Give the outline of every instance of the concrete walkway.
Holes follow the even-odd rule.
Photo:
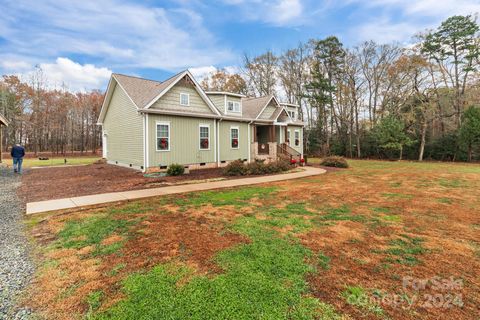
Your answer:
[[[236,179],[202,183],[173,186],[129,191],[91,195],[69,198],[27,203],[26,208],[26,214],[32,214],[74,208],[121,201],[126,201],[150,197],[191,192],[250,185],[293,179],[302,178],[310,176],[322,174],[326,172],[324,169],[312,167],[303,167],[304,171],[299,172],[248,178]]]

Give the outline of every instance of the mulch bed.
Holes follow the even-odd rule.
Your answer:
[[[26,170],[22,178],[22,184],[18,191],[19,197],[24,203],[48,200],[81,196],[103,193],[124,191],[163,187],[184,182],[195,180],[202,180],[223,178],[224,179],[235,179],[251,177],[255,177],[257,175],[241,176],[227,176],[223,175],[223,168],[219,168],[191,170],[189,174],[178,176],[154,177],[144,177],[144,174],[139,171],[113,165],[98,162],[90,165],[71,166],[34,169]],[[321,167],[333,172],[336,168],[331,168]]]
[[[126,168],[107,164],[96,163],[91,165],[34,169],[26,171],[22,178],[22,184],[18,191],[21,199],[26,202],[31,202],[62,198],[72,197],[102,193],[163,187],[168,183],[177,183],[189,180],[203,180],[223,177],[221,168],[193,170],[188,174],[180,176],[175,176],[148,178],[144,177],[141,172]]]

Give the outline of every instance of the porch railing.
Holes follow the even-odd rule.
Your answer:
[[[300,160],[302,154],[287,144],[286,143],[282,143],[277,145],[277,153],[278,157],[284,159],[289,160],[293,159]]]

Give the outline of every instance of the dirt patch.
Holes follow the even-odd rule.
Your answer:
[[[19,189],[19,196],[26,202],[31,202],[61,198],[73,197],[103,193],[151,188],[156,188],[165,186],[169,183],[179,183],[191,180],[203,180],[223,177],[221,168],[193,170],[187,175],[177,176],[146,178],[141,172],[108,164],[97,163],[91,165],[68,167],[46,168],[28,170],[22,177],[22,185]]]
[[[181,213],[135,215],[136,218],[143,218],[142,222],[136,225],[129,234],[128,240],[120,251],[109,255],[95,257],[91,255],[94,247],[88,246],[78,250],[70,249],[61,249],[47,252],[44,258],[50,261],[49,266],[43,270],[33,283],[31,293],[28,299],[28,305],[34,308],[49,319],[73,319],[72,315],[80,315],[85,313],[88,308],[85,298],[94,291],[101,290],[107,303],[102,307],[106,308],[122,298],[122,294],[120,290],[121,282],[128,274],[139,271],[148,270],[159,263],[180,261],[192,267],[197,273],[208,274],[223,272],[212,259],[217,252],[246,241],[244,237],[224,231],[221,225],[207,224],[200,220]],[[37,239],[55,239],[54,234],[49,233],[53,230],[58,230],[59,223],[58,218],[44,221],[34,232]],[[111,235],[103,240],[102,244],[112,244],[126,239],[117,235]]]

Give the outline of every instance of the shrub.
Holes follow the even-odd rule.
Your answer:
[[[250,175],[259,175],[263,174],[268,173],[268,165],[263,162],[258,161],[254,161],[254,162],[249,163],[246,165],[247,169],[247,173]]]
[[[167,170],[167,174],[170,176],[175,176],[182,175],[184,172],[184,166],[179,164],[172,164],[168,166]]]
[[[348,168],[349,167],[348,163],[345,158],[337,156],[332,156],[324,158],[321,160],[320,165],[330,167],[344,168]]]
[[[230,162],[224,169],[224,175],[235,176],[246,175],[248,170],[241,159]]]
[[[291,169],[291,165],[286,161],[278,161],[274,162],[266,163],[262,160],[255,161],[247,164],[245,164],[240,160],[236,160],[227,165],[224,170],[224,174],[232,176],[247,175],[261,175],[266,174],[277,173],[287,171]]]

